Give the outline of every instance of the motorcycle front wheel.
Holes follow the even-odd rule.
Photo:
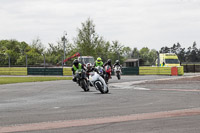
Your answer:
[[[84,79],[80,81],[81,87],[85,92],[89,91],[89,86],[86,80]]]
[[[99,91],[103,94],[110,92],[109,91],[107,86],[107,90],[105,92],[103,86],[98,82],[97,81],[96,85]]]
[[[117,73],[117,77],[119,81],[120,79],[121,78],[119,73]]]
[[[109,76],[106,72],[105,79],[106,84],[108,84]]]

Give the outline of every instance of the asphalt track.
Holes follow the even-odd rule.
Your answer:
[[[0,85],[0,133],[6,132],[51,133],[57,132],[62,133],[115,133],[200,133],[200,74],[185,74],[185,76],[157,76],[153,75],[149,76],[122,76],[122,79],[118,81],[115,76],[109,81],[110,94],[102,94],[93,88],[90,88],[90,92],[83,92],[80,87],[71,81],[56,81],[25,83],[21,83],[5,85]]]

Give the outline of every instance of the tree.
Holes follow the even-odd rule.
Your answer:
[[[120,60],[121,63],[123,59],[122,55],[124,51],[123,50],[124,46],[119,43],[119,41],[112,41],[113,44],[111,46],[109,58],[114,61],[119,60]]]
[[[95,28],[95,24],[94,26],[92,19],[91,21],[89,17],[84,24],[83,22],[82,24],[82,28],[80,29],[78,29],[78,35],[75,39],[75,43],[77,47],[78,52],[82,54],[80,55],[91,55],[91,56],[95,55],[95,49],[97,45],[98,47],[98,43],[102,41],[101,40],[97,34],[96,35]]]
[[[171,52],[171,48],[167,47],[167,46],[163,47],[162,47],[160,51],[160,53],[170,53]]]
[[[149,55],[150,49],[146,47],[143,47],[139,52],[141,60],[142,58],[144,62],[144,65],[150,65],[148,58],[150,57],[148,57]]]
[[[122,51],[123,53],[123,55],[122,56],[126,58],[130,58],[131,56],[132,49],[131,48],[127,46],[128,47],[124,47]]]
[[[95,49],[95,54],[92,56],[96,57],[94,58],[101,57],[103,61],[106,61],[110,56],[110,50],[111,46],[110,42],[102,40],[104,39],[102,38],[100,38],[99,42],[98,40],[99,44],[98,42]]]
[[[45,48],[44,48],[42,43],[40,39],[38,38],[37,38],[33,40],[30,46],[30,50],[27,52],[26,52],[28,59],[28,65],[41,65],[39,64],[43,63],[44,59],[45,51],[44,53]]]
[[[197,62],[198,58],[198,50],[196,46],[197,46],[196,42],[194,42],[192,47],[189,47],[187,52],[186,53],[186,61],[189,62]]]
[[[140,52],[139,51],[136,47],[132,50],[131,57],[132,58],[139,58],[140,56]]]
[[[181,62],[185,62],[186,60],[186,55],[185,48],[181,48],[178,54],[177,55],[180,61]]]
[[[10,57],[10,61],[11,65],[25,65],[26,61],[25,53],[30,49],[30,48],[26,42],[18,42],[17,40],[11,39],[13,40],[1,40],[0,43],[0,50],[1,58],[0,65],[8,65],[9,61],[8,63],[9,56]]]
[[[148,57],[149,66],[150,65],[155,65],[155,62],[157,58],[157,51],[155,49],[151,49],[153,50],[150,50]]]

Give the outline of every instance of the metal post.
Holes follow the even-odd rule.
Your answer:
[[[158,57],[157,62],[157,66],[160,66],[160,59],[159,52],[157,50],[157,55]]]
[[[63,61],[64,61],[62,57],[62,69],[63,67]]]
[[[26,54],[26,67],[28,67],[27,56]]]
[[[10,55],[8,53],[9,61],[9,68],[10,66]]]
[[[65,40],[66,40],[64,35],[64,43],[63,41],[64,49],[64,60],[65,58],[65,53],[66,55],[65,48]],[[64,64],[65,66],[65,61]]]
[[[44,57],[44,68],[46,65],[45,58],[45,54]]]
[[[45,62],[46,64],[45,59],[45,54],[43,54],[44,58],[44,68],[46,65]]]
[[[64,34],[62,38],[64,49],[64,60],[65,60],[66,51],[65,48],[66,50],[65,41],[67,40],[65,36],[66,35],[67,35],[66,31],[64,31]],[[64,63],[64,65],[66,65],[65,62]]]

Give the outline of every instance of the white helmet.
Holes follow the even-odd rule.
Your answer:
[[[91,69],[92,65],[91,63],[88,63],[87,62],[86,67],[88,70]]]

